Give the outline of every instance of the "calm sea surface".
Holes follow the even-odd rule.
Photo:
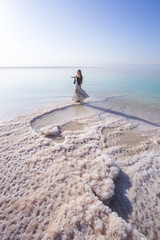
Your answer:
[[[142,66],[111,66],[106,68],[81,68],[84,77],[83,88],[90,96],[89,102],[90,100],[97,107],[111,110],[116,112],[120,112],[137,117],[158,123],[160,123],[160,68],[157,66],[148,66],[150,67]],[[0,122],[8,120],[20,114],[42,107],[51,105],[54,102],[71,99],[74,87],[73,80],[70,76],[76,75],[77,68],[0,68]]]

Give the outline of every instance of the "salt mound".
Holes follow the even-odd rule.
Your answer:
[[[57,144],[53,141],[37,134],[30,126],[30,122],[34,116],[31,115],[19,117],[13,122],[6,123],[0,127],[0,134],[1,140],[0,145],[1,151],[0,174],[0,188],[1,192],[0,207],[0,239],[22,239],[29,240],[33,239],[40,240],[55,240],[80,239],[95,240],[99,239],[112,240],[129,239],[138,240],[147,239],[141,234],[135,230],[107,206],[104,205],[103,201],[107,201],[114,195],[114,180],[118,175],[119,169],[111,159],[100,150],[100,132],[102,127],[100,122],[96,118],[89,121],[85,130],[76,132],[73,131],[64,133],[65,140],[64,143]]]
[[[44,239],[46,240],[55,239],[53,240],[60,239],[66,240],[69,239],[73,239],[77,240],[82,239],[95,239],[93,240],[102,239],[114,239],[118,240],[123,239],[137,239],[146,240],[136,231],[132,231],[130,224],[126,224],[122,219],[118,218],[117,213],[111,213],[110,209],[106,207],[99,201],[95,201],[94,197],[88,193],[87,194],[85,188],[85,193],[78,197],[64,204],[56,210],[54,219],[50,224],[46,232]]]
[[[49,126],[47,126],[40,129],[40,133],[44,134],[46,136],[59,136],[60,132],[60,127],[58,126],[52,125],[54,126],[51,125]]]

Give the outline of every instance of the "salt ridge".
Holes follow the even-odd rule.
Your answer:
[[[65,103],[48,109],[40,110],[19,117],[0,126],[1,148],[0,176],[1,184],[0,215],[1,220],[0,225],[0,239],[43,239],[47,240],[52,239],[113,239],[146,239],[146,237],[133,228],[135,219],[134,212],[131,220],[132,226],[120,217],[108,206],[109,202],[114,195],[115,187],[115,181],[119,172],[119,168],[115,163],[132,175],[140,168],[136,163],[146,155],[139,155],[134,155],[133,160],[129,158],[127,161],[121,161],[124,157],[120,150],[120,146],[110,146],[106,136],[102,134],[104,128],[110,127],[111,131],[109,137],[112,143],[112,138],[119,136],[119,126],[122,125],[121,131],[129,131],[134,128],[133,124],[128,123],[126,119],[113,116],[109,114],[101,121],[97,115],[89,119],[85,118],[75,120],[85,124],[85,129],[77,131],[63,131],[64,142],[57,143],[36,133],[31,127],[31,123],[43,115],[59,108],[60,109],[70,105]],[[153,154],[148,161],[149,165],[152,158],[156,159],[155,167],[159,167],[157,159],[158,154]],[[132,162],[137,166],[131,173],[131,168],[128,172],[128,162]],[[155,239],[155,234],[151,230],[152,235],[146,231],[147,239]],[[159,139],[154,137],[155,150],[158,151]],[[132,190],[137,191],[137,181]],[[141,216],[138,215],[138,221],[142,221]],[[149,132],[152,136],[153,130]],[[111,132],[114,128],[114,134]],[[156,182],[155,189],[157,191]]]

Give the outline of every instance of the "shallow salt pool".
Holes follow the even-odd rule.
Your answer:
[[[93,109],[87,106],[89,105],[85,104],[76,104],[78,105],[73,105],[57,110],[54,111],[39,118],[32,122],[32,126],[35,131],[39,131],[42,127],[44,127],[55,124],[64,124],[63,128],[65,129],[63,130],[78,130],[79,126],[72,123],[65,124],[68,122],[72,119],[89,116],[89,115],[98,114],[99,114],[103,111],[98,109]]]
[[[83,104],[72,104],[69,106],[57,109],[47,114],[43,115],[32,122],[32,126],[35,131],[39,132],[40,129],[47,126],[56,124],[64,127],[64,124],[69,123],[65,127],[64,131],[69,130],[74,130],[72,131],[78,130],[78,126],[69,124],[71,120],[89,116],[92,117],[92,115],[98,115],[100,120],[106,117],[106,113],[112,114],[112,115],[126,118],[129,121],[136,121],[140,124],[146,124],[149,126],[153,126],[160,127],[159,118],[160,120],[160,111],[158,107],[152,111],[149,105],[140,102],[135,100],[131,102],[128,100],[127,96],[122,98],[120,96],[116,96],[118,97],[104,99],[99,101],[89,101]]]

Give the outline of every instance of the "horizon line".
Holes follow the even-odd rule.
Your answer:
[[[5,69],[22,68],[102,68],[110,66],[125,66],[123,65],[130,66],[155,66],[160,67],[160,63],[152,64],[147,64],[143,63],[145,64],[139,63],[107,63],[107,64],[96,66],[68,66],[64,65],[60,66],[61,65],[55,66],[50,65],[46,66],[39,65],[31,66],[0,66],[0,69]]]

